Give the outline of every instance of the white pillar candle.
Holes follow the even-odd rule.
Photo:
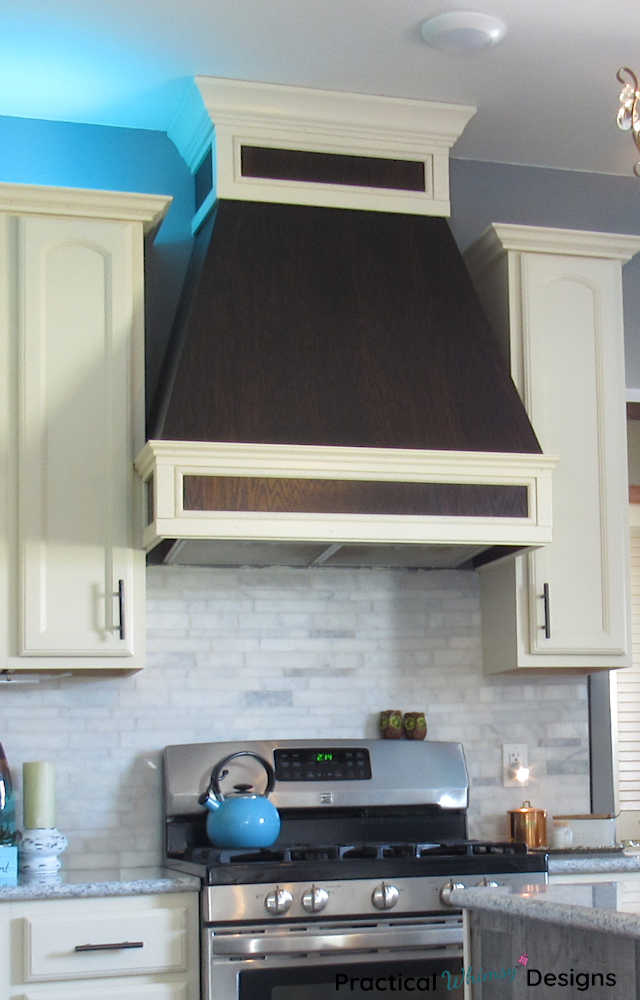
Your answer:
[[[52,763],[43,761],[23,762],[23,797],[24,829],[55,828],[55,768]]]

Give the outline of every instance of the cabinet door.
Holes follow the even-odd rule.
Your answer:
[[[131,355],[135,305],[133,292],[134,226],[121,222],[32,216],[18,219],[18,354],[19,388],[18,435],[19,496],[18,529],[21,584],[19,654],[23,656],[133,656],[134,553],[132,549],[133,482],[132,477]],[[123,602],[118,600],[119,587],[125,592]]]
[[[618,261],[527,253],[522,257],[524,401],[544,452],[560,456],[553,483],[553,543],[528,556],[530,652],[545,656],[623,654],[626,648],[626,565],[624,516],[626,508],[626,466],[624,424],[624,372],[620,272]],[[543,595],[545,583],[549,589],[547,636]]]

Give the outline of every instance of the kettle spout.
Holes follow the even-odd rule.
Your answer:
[[[214,812],[220,808],[221,804],[211,793],[209,790],[199,797],[198,802],[211,812]]]

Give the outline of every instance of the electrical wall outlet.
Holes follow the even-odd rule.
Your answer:
[[[502,744],[503,764],[503,785],[506,787],[523,787],[528,784],[528,780],[522,781],[517,780],[515,776],[515,770],[519,767],[528,767],[528,749],[526,744]]]

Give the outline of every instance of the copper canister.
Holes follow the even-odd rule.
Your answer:
[[[530,800],[525,800],[520,808],[508,811],[510,822],[510,834],[512,841],[523,842],[530,848],[542,847],[547,845],[546,822],[546,810],[532,807]]]

